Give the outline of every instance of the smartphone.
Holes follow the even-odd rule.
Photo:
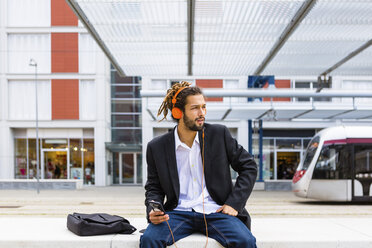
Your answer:
[[[158,202],[153,200],[151,200],[150,199],[149,204],[153,210],[154,211],[161,211],[165,213],[165,211],[161,203]]]

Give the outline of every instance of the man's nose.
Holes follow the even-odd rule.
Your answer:
[[[199,108],[199,114],[198,112],[199,116],[201,116],[199,115],[204,116],[206,113],[206,109],[204,108]]]

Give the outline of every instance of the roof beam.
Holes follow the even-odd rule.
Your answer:
[[[119,75],[123,77],[126,76],[123,70],[117,61],[111,53],[108,48],[95,29],[92,24],[84,13],[82,9],[80,8],[79,4],[74,1],[76,0],[66,0],[66,1],[77,16],[94,39],[113,65],[119,74]]]
[[[303,3],[303,4],[297,12],[283,32],[268,54],[259,66],[254,73],[254,75],[260,75],[266,67],[276,55],[285,43],[297,28],[298,26],[301,22],[307,15],[315,4],[317,0],[307,0],[307,1]]]
[[[258,90],[244,89],[233,90],[227,89],[203,89],[203,94],[208,97],[270,97],[268,98],[277,97],[281,98],[286,97],[305,97],[320,98],[324,97],[339,98],[339,97],[356,98],[363,97],[372,98],[372,92],[364,90],[337,90],[325,89],[318,93],[314,90],[304,90],[282,89],[276,89],[272,90],[268,89],[256,89]],[[167,93],[163,90],[140,90],[141,97],[163,97]]]
[[[321,75],[325,76],[333,71],[343,64],[350,60],[352,58],[360,53],[370,46],[372,45],[372,39],[371,39],[361,46],[352,52],[344,58],[342,59],[334,65],[332,66],[328,69],[319,75],[321,76]]]
[[[192,65],[193,63],[193,50],[194,32],[195,12],[195,0],[188,0],[187,9],[188,15],[187,23],[188,47],[188,74],[190,77],[193,73],[192,71],[193,67]]]

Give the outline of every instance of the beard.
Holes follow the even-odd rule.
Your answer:
[[[202,119],[204,122],[205,121],[204,117],[200,117],[194,120],[191,119],[186,116],[186,114],[183,114],[183,121],[186,127],[191,130],[194,131],[201,131],[203,129],[204,123],[203,121],[203,124],[199,126],[196,123],[196,121]]]

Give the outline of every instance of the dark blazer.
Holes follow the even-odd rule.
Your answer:
[[[212,125],[206,123],[204,129],[205,137],[204,158],[206,186],[210,195],[215,202],[220,205],[226,204],[238,211],[238,217],[250,230],[250,217],[245,208],[246,202],[252,191],[257,175],[257,166],[252,156],[241,146],[237,142],[231,135],[227,128],[222,125]],[[147,208],[147,218],[151,209],[148,204],[148,200],[154,200],[164,204],[165,195],[167,200],[164,205],[165,211],[170,211],[177,207],[179,199],[180,188],[175,151],[175,139],[174,134],[175,128],[173,131],[155,138],[148,143],[146,156],[147,162],[147,181],[145,186],[146,192],[146,197],[145,204]],[[239,174],[233,187],[231,177],[229,164]],[[199,141],[202,153],[203,142],[202,132],[199,130]]]

